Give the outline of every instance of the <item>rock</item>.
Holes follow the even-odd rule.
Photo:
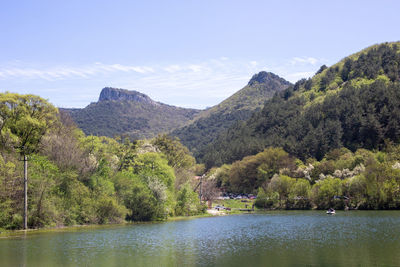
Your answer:
[[[102,90],[99,97],[99,102],[104,101],[133,101],[155,105],[159,105],[159,103],[153,100],[148,96],[144,94],[137,91],[121,89],[109,87],[106,87],[102,89]]]
[[[290,83],[277,75],[273,73],[264,71],[262,71],[258,73],[252,76],[252,77],[248,83],[249,86],[252,86],[256,84],[261,84],[271,82],[275,82],[279,81],[283,84],[289,86],[290,84]]]

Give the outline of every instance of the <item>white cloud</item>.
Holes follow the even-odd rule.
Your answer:
[[[320,60],[312,57],[295,57],[291,59],[290,62],[292,65],[301,64],[309,64],[314,65],[321,61]]]
[[[200,65],[192,64],[188,66],[188,69],[194,72],[198,72],[205,71],[208,69],[203,65]]]
[[[47,66],[16,62],[0,65],[0,90],[6,90],[22,93],[35,93],[47,98],[57,106],[70,107],[82,107],[97,99],[101,88],[108,86],[140,91],[159,101],[169,104],[190,107],[205,107],[215,105],[245,86],[252,75],[260,71],[270,71],[294,83],[301,78],[312,76],[316,70],[313,64],[316,60],[315,58],[294,58],[283,62],[250,61],[236,60],[223,57],[197,62],[177,62],[166,64],[137,65],[133,64],[105,64],[98,62],[92,64]]]
[[[154,72],[154,68],[147,66],[135,66],[127,65],[115,64],[105,65],[97,62],[91,65],[81,66],[55,66],[46,68],[42,68],[38,67],[37,68],[15,67],[0,67],[0,79],[12,79],[16,78],[21,79],[42,79],[52,81],[59,79],[76,78],[83,78],[87,79],[94,76],[101,74],[105,74],[117,72],[134,72],[142,74],[146,74]]]
[[[182,69],[180,65],[174,64],[176,65],[170,65],[164,68],[164,70],[170,73],[173,73],[181,70]]]

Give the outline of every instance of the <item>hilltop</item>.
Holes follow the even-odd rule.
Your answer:
[[[107,136],[112,137],[118,135],[125,135],[135,139],[140,139],[152,137],[160,133],[168,132],[183,125],[188,121],[192,120],[200,111],[195,109],[182,108],[169,105],[154,101],[148,96],[139,92],[115,88],[107,87],[101,90],[98,102],[93,103],[82,109],[65,109],[71,116],[75,122],[86,134],[90,135]]]
[[[280,77],[270,72],[263,71],[254,75],[250,80],[246,86],[219,104],[199,113],[193,121],[189,124],[172,132],[172,135],[179,137],[182,143],[192,151],[196,157],[202,157],[203,149],[221,133],[226,130],[236,122],[248,119],[255,110],[261,109],[267,99],[271,98],[275,93],[283,90],[289,87],[291,83]]]

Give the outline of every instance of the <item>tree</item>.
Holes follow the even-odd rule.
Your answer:
[[[290,191],[294,184],[295,183],[295,179],[289,177],[284,175],[274,175],[269,184],[269,188],[273,191],[278,192],[279,196],[280,207],[282,207],[282,201],[286,201],[288,198]]]
[[[314,185],[312,191],[314,203],[318,206],[319,209],[326,209],[332,207],[338,208],[343,206],[342,201],[336,201],[336,197],[342,197],[342,181],[338,178],[327,177],[329,178],[321,180]]]
[[[216,179],[208,179],[204,181],[202,185],[202,199],[208,202],[208,207],[211,208],[212,201],[216,199],[220,194],[220,190],[217,188]]]
[[[184,215],[188,216],[198,214],[204,212],[205,206],[199,203],[197,193],[193,191],[193,189],[190,185],[189,183],[185,183],[177,193],[177,202],[175,208],[175,214],[179,216],[180,215]]]
[[[325,69],[329,68],[324,64],[325,65],[322,65],[318,71],[317,70],[316,75],[322,73]]]
[[[0,141],[3,148],[8,149],[14,149],[24,158],[24,229],[27,229],[27,156],[39,150],[39,144],[42,138],[50,127],[52,123],[56,120],[57,109],[47,101],[37,96],[31,95],[22,95],[10,93],[0,94]]]
[[[165,134],[157,136],[152,143],[156,146],[166,155],[169,165],[175,169],[180,168],[185,168],[192,167],[195,163],[195,159],[191,155],[188,149],[180,143],[178,138],[174,138],[170,137]]]

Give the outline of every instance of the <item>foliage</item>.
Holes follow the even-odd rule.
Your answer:
[[[55,119],[56,109],[49,103],[45,100],[37,96],[29,95],[22,95],[10,93],[2,93],[0,96],[0,139],[1,145],[5,148],[15,148],[21,155],[28,155],[36,151],[42,137]]]
[[[196,194],[188,183],[185,183],[177,193],[177,203],[175,211],[175,214],[179,216],[182,215],[188,216],[193,215],[199,214],[205,211],[205,206],[201,205],[197,193]]]
[[[29,98],[41,103],[42,99],[30,95],[26,96],[8,93],[0,95],[2,100],[0,107],[2,114],[1,120],[0,175],[0,228],[11,229],[20,229],[22,225],[23,203],[23,171],[20,153],[29,153],[28,224],[29,228],[82,224],[120,223],[126,220],[163,220],[178,213],[182,215],[204,213],[204,205],[200,204],[190,182],[197,168],[194,160],[187,149],[176,140],[163,135],[151,141],[132,142],[128,139],[91,136],[85,136],[83,132],[77,128],[65,112],[57,113],[56,109],[49,104],[43,107]],[[184,182],[177,187],[175,181],[175,172],[187,177],[180,179]],[[26,141],[25,130],[35,133],[35,137]],[[45,112],[42,117],[34,117],[41,112]],[[24,143],[24,150],[22,150],[20,143]],[[25,106],[25,102],[34,104]],[[181,189],[176,193],[176,188]],[[182,190],[182,184],[186,191]]]
[[[334,196],[338,197],[342,196],[342,181],[338,178],[329,177],[325,179],[317,182],[313,187],[313,199],[315,204],[319,207],[323,209],[327,209],[331,207],[336,208],[343,208],[343,204],[341,200],[337,201]]]
[[[290,157],[282,149],[270,148],[259,154],[247,157],[230,165],[224,165],[219,168],[212,169],[213,176],[219,181],[222,189],[229,193],[257,193],[255,204],[258,208],[277,209],[309,209],[313,208],[324,209],[332,208],[341,209],[400,209],[400,146],[389,142],[383,150],[371,151],[364,149],[359,149],[353,153],[346,148],[332,150],[321,160],[309,159],[305,165],[301,160]],[[266,163],[266,159],[277,159],[274,164],[264,165],[263,169],[269,171],[262,183],[258,184],[254,178],[261,173],[254,172]],[[279,154],[282,158],[276,158]]]
[[[188,168],[193,167],[195,163],[195,159],[191,155],[187,147],[183,146],[179,141],[179,139],[170,137],[164,134],[165,135],[160,135],[153,139],[153,144],[156,146],[165,154],[168,160],[169,165],[176,169],[181,168]]]
[[[133,176],[132,182],[133,184],[131,191],[127,195],[125,202],[126,207],[130,210],[130,212],[127,217],[129,219],[135,221],[144,221],[162,219],[166,218],[167,214],[165,214],[164,205],[163,201],[158,201],[156,196],[148,186],[136,176]]]
[[[256,155],[246,157],[239,161],[234,162],[229,169],[228,182],[225,182],[225,189],[231,192],[242,193],[251,193],[265,182],[272,178],[275,173],[279,173],[281,169],[293,170],[295,167],[294,159],[289,156],[285,151],[280,148],[268,148]]]
[[[205,169],[200,165],[196,165],[196,161],[189,150],[184,146],[180,142],[178,138],[174,138],[164,134],[160,135],[153,139],[152,144],[160,150],[166,156],[169,165],[173,167],[176,179],[175,180],[175,189],[178,190],[180,189],[182,185],[190,181],[193,176],[198,175],[202,175]]]

